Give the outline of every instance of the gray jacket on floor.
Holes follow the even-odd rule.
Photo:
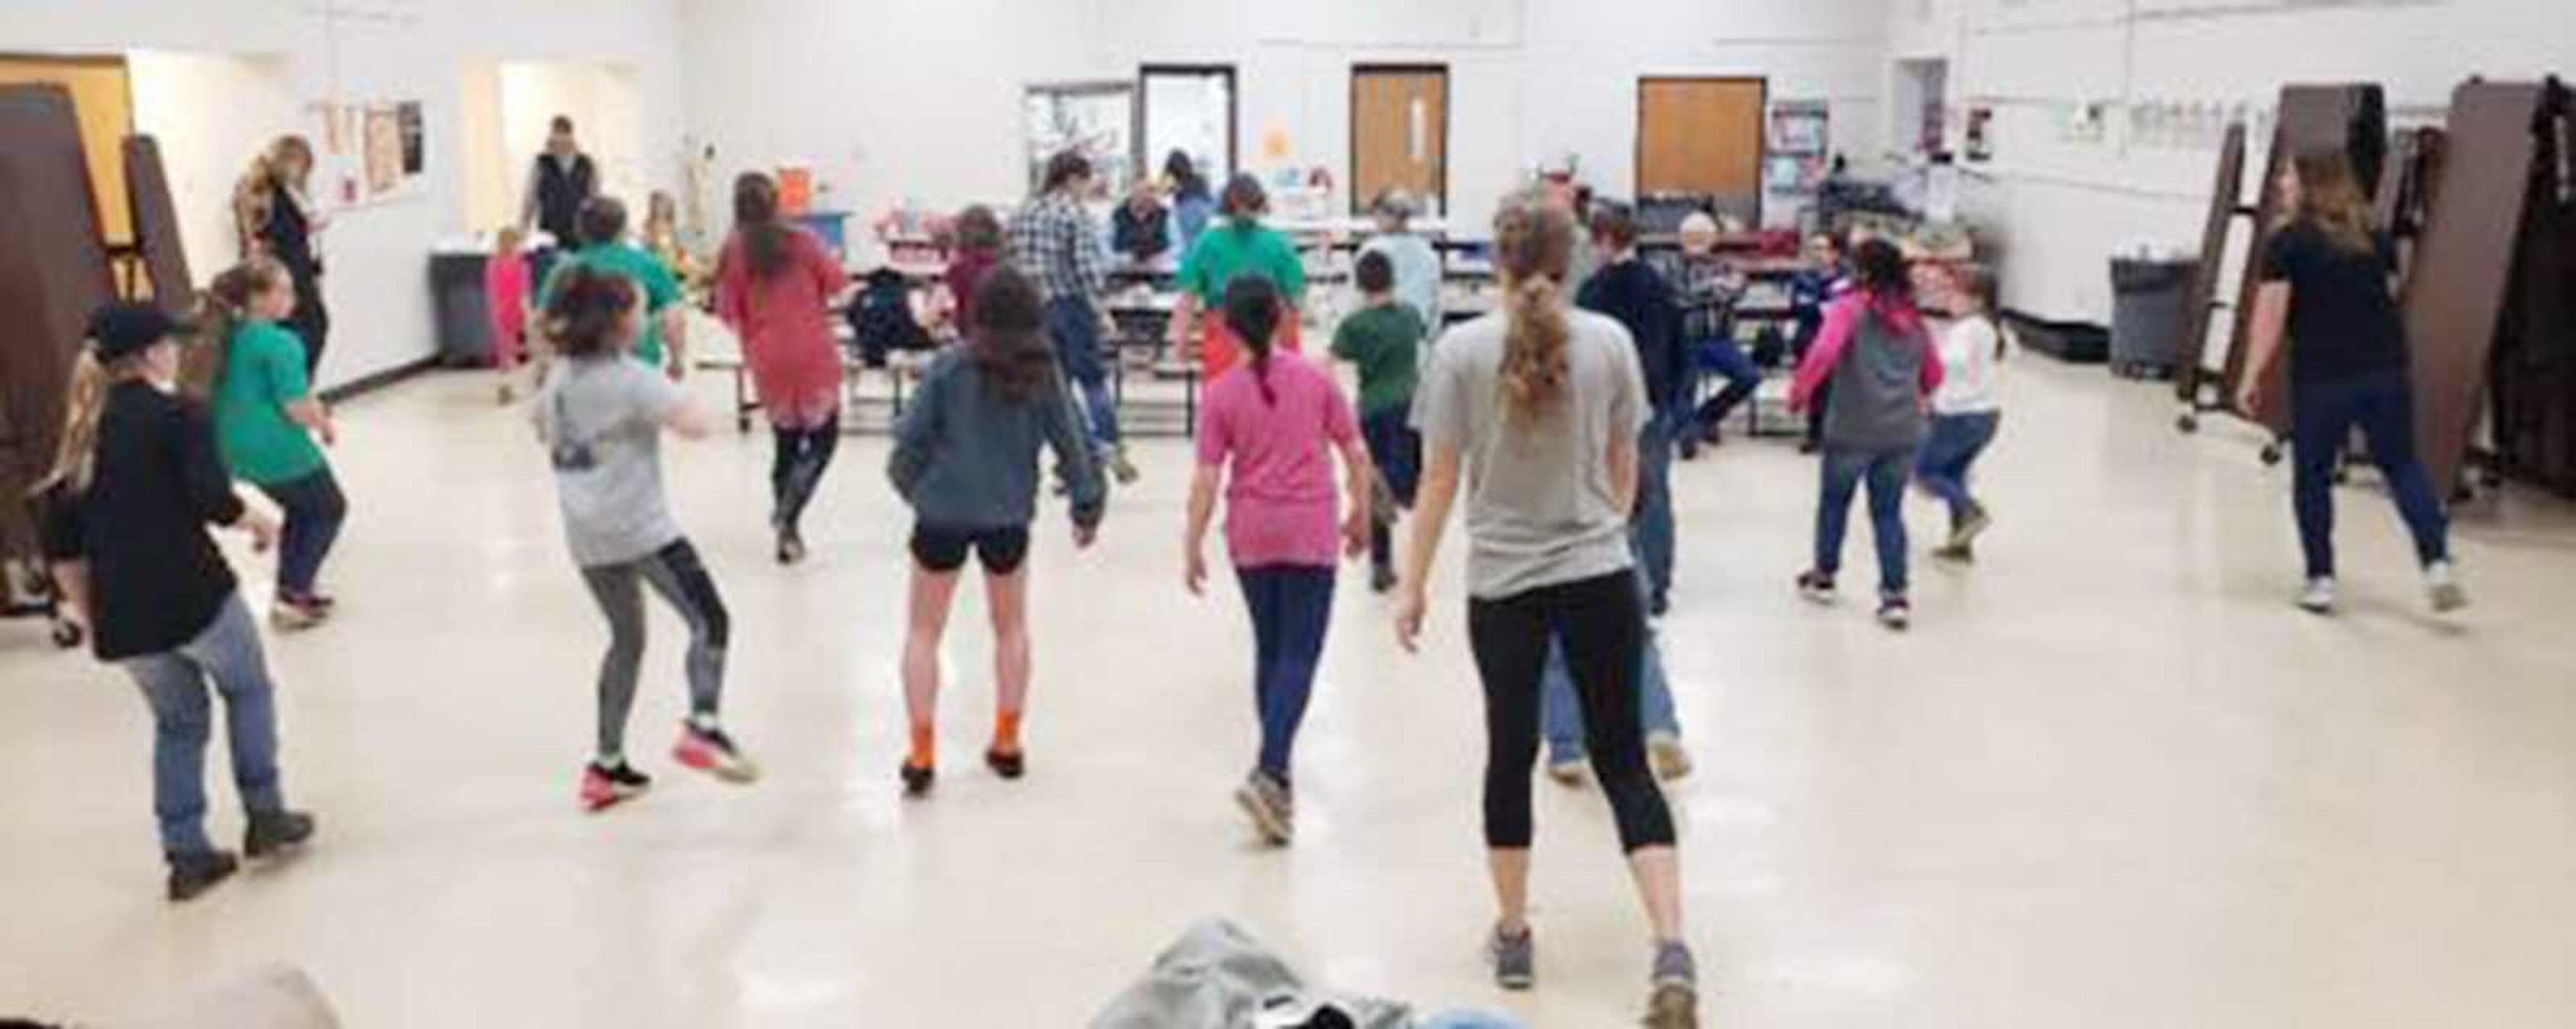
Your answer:
[[[920,523],[956,529],[994,529],[1029,525],[1035,517],[1041,447],[1052,447],[1058,458],[1057,474],[1069,485],[1073,521],[1080,526],[1096,526],[1104,514],[1107,488],[1077,418],[1061,373],[1054,371],[1033,396],[1015,402],[989,380],[958,348],[938,356],[920,383],[912,403],[896,426],[889,475],[897,491],[913,506]]]
[[[1406,1007],[1391,1002],[1341,998],[1307,988],[1292,969],[1237,926],[1222,920],[1200,921],[1156,960],[1148,974],[1119,995],[1091,1024],[1091,1029],[1264,1029],[1344,1024],[1363,1029],[1406,1029],[1414,1024]],[[1345,1021],[1335,1022],[1327,1012],[1338,1012]]]

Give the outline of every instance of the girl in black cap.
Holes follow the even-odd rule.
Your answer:
[[[53,575],[89,632],[98,658],[120,665],[137,682],[153,712],[155,805],[172,901],[190,900],[234,872],[236,856],[213,846],[204,829],[203,764],[212,722],[207,686],[223,695],[235,783],[249,815],[243,850],[254,860],[303,843],[314,831],[311,816],[287,810],[277,768],[273,691],[255,622],[236,590],[236,580],[203,527],[209,524],[245,531],[262,551],[276,543],[280,526],[274,515],[247,507],[234,495],[204,409],[173,392],[181,364],[180,326],[155,307],[114,303],[95,312],[70,386],[66,419],[54,467],[36,489],[44,500],[44,544]]]

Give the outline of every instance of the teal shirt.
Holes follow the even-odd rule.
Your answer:
[[[1210,227],[1200,234],[1184,260],[1179,275],[1179,286],[1195,295],[1211,310],[1222,304],[1226,285],[1243,274],[1257,274],[1275,283],[1292,306],[1301,301],[1305,286],[1303,260],[1285,235],[1254,222],[1235,220]]]
[[[1345,318],[1337,329],[1332,346],[1333,355],[1358,367],[1360,381],[1359,414],[1365,418],[1409,409],[1419,379],[1419,347],[1426,334],[1422,320],[1410,305],[1399,300],[1366,307]]]
[[[629,243],[619,242],[588,246],[559,261],[542,286],[537,301],[540,310],[550,306],[570,269],[579,266],[612,273],[630,280],[644,296],[646,320],[634,350],[635,359],[658,368],[666,364],[666,351],[659,314],[682,298],[679,284],[667,265],[647,251]]]
[[[326,466],[324,456],[306,429],[287,417],[286,405],[310,396],[305,344],[290,330],[270,321],[250,321],[238,327],[230,339],[215,393],[213,413],[219,450],[234,477],[259,485],[283,484],[310,475]]]

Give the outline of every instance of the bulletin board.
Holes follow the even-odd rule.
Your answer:
[[[1043,183],[1045,166],[1055,154],[1076,149],[1090,158],[1096,176],[1111,196],[1123,195],[1135,179],[1136,86],[1131,82],[1099,82],[1028,86],[1025,98],[1025,138],[1032,193]]]
[[[306,135],[316,154],[313,199],[330,208],[347,208],[421,200],[427,196],[426,114],[420,101],[353,103],[317,101],[305,105]]]

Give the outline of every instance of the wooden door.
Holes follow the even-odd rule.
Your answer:
[[[1678,193],[1708,194],[1719,199],[1722,209],[1759,212],[1767,82],[1757,78],[1648,78],[1639,82],[1636,182],[1637,194]]]
[[[121,57],[0,56],[0,84],[57,84],[68,91],[73,101],[102,228],[108,243],[121,244],[133,241],[121,150],[124,137],[132,131],[132,99],[126,63]]]
[[[1383,191],[1400,187],[1421,202],[1432,201],[1445,212],[1448,74],[1444,66],[1379,67],[1362,66],[1354,69],[1352,83],[1351,201],[1354,212],[1365,210]]]

